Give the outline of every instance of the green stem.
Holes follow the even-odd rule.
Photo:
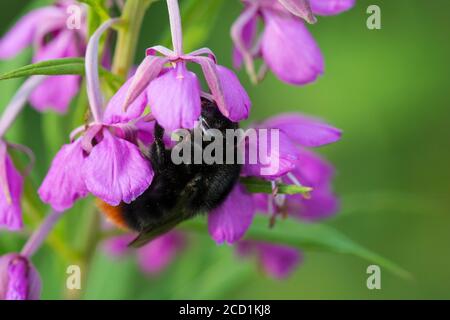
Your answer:
[[[58,253],[59,256],[65,263],[78,260],[79,258],[78,254],[68,246],[63,239],[58,233],[54,231],[47,237],[47,243],[54,251]],[[22,202],[23,210],[27,213],[29,218],[34,226],[37,227],[43,220],[42,214],[40,212],[32,202],[25,196]]]
[[[85,226],[85,233],[80,236],[83,241],[81,250],[82,254],[77,261],[77,263],[80,267],[83,273],[83,278],[82,288],[86,288],[87,281],[91,265],[92,259],[95,253],[100,239],[99,235],[101,222],[99,214],[96,211],[95,206],[92,211],[87,212],[87,220]],[[68,299],[76,300],[80,299],[85,292],[81,290],[75,290],[73,291],[67,291],[66,294]]]
[[[262,193],[269,194],[273,193],[272,185],[270,181],[249,177],[251,178],[241,178],[240,181],[246,188],[248,192],[253,193]],[[302,194],[307,197],[313,189],[309,187],[302,186],[296,185],[289,185],[281,183],[276,184],[278,194],[286,194],[291,195],[298,194]]]
[[[121,18],[122,22],[118,33],[118,37],[115,54],[112,67],[113,73],[126,78],[129,70],[132,65],[134,60],[138,42],[141,27],[147,8],[156,0],[134,0],[130,1],[126,1]]]

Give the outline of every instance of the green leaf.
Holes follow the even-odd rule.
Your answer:
[[[319,223],[315,223],[307,224],[291,220],[278,220],[274,228],[269,228],[269,222],[267,217],[262,216],[256,216],[252,225],[246,234],[246,239],[250,239],[278,244],[282,244],[298,248],[299,250],[310,251],[318,251],[352,255],[358,257],[385,268],[396,275],[407,279],[411,278],[410,273],[391,261],[377,254],[357,243],[333,228]],[[207,226],[204,219],[195,219],[182,224],[180,228],[201,233],[207,232]]]
[[[4,73],[0,76],[0,80],[5,80],[36,75],[84,75],[84,58],[65,58],[63,59],[58,59],[45,61],[27,65],[9,72]]]
[[[264,193],[271,194],[273,191],[271,182],[255,178],[241,178],[240,181],[243,185],[244,184],[248,192],[253,193]],[[277,183],[277,194],[287,194],[289,195],[300,194],[308,195],[313,189],[309,187],[294,185],[289,185]]]
[[[57,59],[44,61],[28,65],[0,75],[0,80],[5,80],[31,76],[34,75],[78,75],[83,76],[85,73],[85,60],[82,58],[65,58],[61,59]],[[107,81],[111,88],[117,90],[123,83],[123,79],[120,77],[113,74],[104,68],[99,68],[100,75]]]
[[[171,292],[169,299],[184,299],[188,298],[193,300],[202,299],[224,299],[245,283],[255,274],[255,264],[250,260],[245,261],[241,260],[236,264],[236,254],[233,248],[218,248],[213,245],[212,250],[208,255],[207,264],[202,266],[195,266],[196,270],[202,270],[194,277],[184,278],[178,282]],[[177,276],[180,271],[170,278],[172,279]],[[206,247],[202,246],[201,250],[205,251]],[[185,265],[176,267],[187,267]],[[191,290],[194,286],[196,290]],[[198,261],[194,261],[196,264]]]

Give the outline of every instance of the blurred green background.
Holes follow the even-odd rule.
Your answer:
[[[367,247],[397,263],[413,274],[413,280],[404,280],[382,270],[382,289],[370,291],[366,285],[368,263],[355,257],[306,251],[304,264],[289,278],[283,281],[272,280],[258,271],[255,261],[239,260],[228,246],[218,247],[206,236],[191,235],[188,248],[161,275],[151,278],[141,274],[134,259],[112,260],[98,250],[95,254],[84,298],[104,299],[222,298],[277,299],[450,299],[450,150],[449,146],[450,134],[450,41],[450,2],[446,0],[423,1],[417,0],[358,0],[355,9],[339,16],[318,18],[320,22],[310,28],[321,47],[326,60],[326,74],[314,84],[300,88],[286,85],[270,74],[262,84],[255,87],[250,84],[244,72],[239,74],[253,101],[252,120],[259,120],[283,111],[299,111],[321,117],[345,131],[341,142],[319,150],[337,167],[335,189],[342,199],[342,211],[327,223]],[[38,156],[34,179],[40,182],[51,159],[71,128],[71,121],[60,122],[57,116],[50,114],[42,116],[30,109],[21,116],[8,138],[31,146]],[[231,66],[231,42],[228,29],[242,8],[238,0],[225,0],[217,21],[205,29],[211,33],[204,44],[214,50],[221,64]],[[44,298],[59,299],[64,297],[65,272],[66,266],[48,247],[44,247],[34,260],[44,279]],[[168,23],[164,1],[159,1],[148,12],[141,36],[138,62],[144,55],[144,49],[158,42]],[[0,30],[2,35],[29,3],[40,3],[36,1],[0,1]],[[67,232],[75,242],[83,242],[83,233],[74,226],[87,216],[81,204],[70,213],[59,227],[60,232]],[[382,30],[366,29],[366,8],[372,4],[380,5],[382,12]],[[22,236],[0,233],[0,254],[10,250],[18,250],[23,240]],[[0,82],[0,101],[3,109],[21,80]],[[26,52],[14,60],[1,63],[0,70],[4,72],[28,63],[30,52]],[[205,32],[204,26],[192,32]],[[65,120],[75,118],[71,113]]]

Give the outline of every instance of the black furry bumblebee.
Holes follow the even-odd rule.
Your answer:
[[[136,247],[140,247],[160,235],[170,230],[183,221],[216,208],[222,204],[237,182],[241,171],[241,166],[235,161],[231,164],[226,164],[225,158],[222,163],[207,164],[204,162],[175,164],[172,160],[171,155],[172,149],[166,148],[163,138],[164,130],[159,124],[155,122],[155,139],[149,150],[148,157],[155,175],[151,184],[145,192],[130,204],[123,203],[117,207],[112,207],[99,201],[99,207],[116,225],[129,230],[135,231],[140,234],[130,245]],[[222,115],[215,103],[202,98],[201,127],[193,130],[201,130],[201,135],[207,134],[207,129],[219,130],[222,134],[213,139],[224,139],[226,129],[238,129],[238,124],[231,121]],[[192,152],[200,146],[194,142],[194,138],[187,141],[181,141],[177,143],[190,143]],[[232,141],[232,146],[237,156],[237,138]],[[215,140],[202,142],[202,150]],[[228,142],[222,141],[223,145]]]

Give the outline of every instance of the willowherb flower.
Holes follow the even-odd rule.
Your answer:
[[[85,49],[86,36],[85,21],[85,9],[80,3],[70,0],[57,1],[55,5],[39,8],[30,12],[20,19],[16,24],[0,41],[0,59],[8,59],[18,54],[25,48],[29,46],[33,46],[34,52],[33,63],[53,59],[75,57],[83,56]],[[79,76],[68,75],[66,76],[54,76],[46,78],[34,91],[30,98],[31,105],[38,110],[42,111],[50,108],[58,112],[62,113],[66,112],[70,102],[74,96],[78,93],[80,80]],[[80,26],[75,28],[68,28],[67,23],[69,16],[67,9],[71,5],[77,5],[80,9]]]
[[[306,221],[312,222],[329,217],[338,211],[339,203],[331,188],[331,179],[333,175],[333,167],[328,163],[315,154],[309,151],[303,150],[300,155],[296,168],[286,176],[276,179],[280,182],[302,184],[313,189],[308,196],[298,194],[296,195],[284,195],[276,194],[276,187],[274,187],[274,194],[270,195],[264,194],[254,194],[253,198],[256,209],[263,214],[267,214],[272,217],[271,224],[275,224],[275,218],[279,215],[296,218]],[[238,243],[238,252],[242,253],[246,256],[250,253],[256,254],[265,272],[276,278],[283,278],[287,276],[303,261],[301,253],[297,249],[286,246],[280,246],[256,241],[249,243],[245,240],[244,244]]]
[[[109,20],[100,27],[91,38],[88,45],[86,56],[86,75],[88,95],[93,121],[80,130],[81,136],[63,147],[55,157],[48,173],[39,189],[38,193],[43,201],[51,205],[55,210],[60,211],[70,208],[77,199],[86,196],[89,192],[112,206],[116,206],[122,202],[129,203],[135,199],[147,189],[153,179],[153,173],[150,163],[140,152],[137,139],[139,129],[135,124],[123,123],[111,123],[112,115],[105,117],[103,111],[103,99],[99,87],[98,62],[98,41],[103,32],[117,20]],[[110,101],[121,100],[122,93],[118,92]]]
[[[39,274],[27,257],[19,254],[12,253],[0,257],[0,300],[37,300],[40,298],[41,286],[41,282]]]
[[[257,211],[270,216],[273,226],[278,215],[293,217],[308,221],[313,221],[324,218],[336,213],[338,209],[338,201],[331,188],[331,181],[334,171],[333,167],[306,147],[317,147],[338,141],[341,136],[341,131],[317,119],[308,117],[298,114],[284,114],[269,119],[255,126],[257,130],[266,129],[279,131],[279,152],[269,152],[272,158],[266,159],[255,164],[245,163],[242,174],[246,176],[255,176],[271,181],[273,186],[273,194],[253,194],[253,214]],[[245,241],[237,242],[236,249],[240,256],[256,255],[264,271],[274,278],[283,278],[292,273],[303,260],[302,253],[294,248],[255,241]],[[308,196],[299,194],[291,195],[277,194],[277,183],[293,184],[313,188]],[[278,170],[271,171],[264,176],[262,168],[272,162],[279,163]],[[262,141],[257,140],[257,149]],[[228,199],[233,203],[239,199]],[[274,141],[269,141],[270,146]]]
[[[303,195],[276,195],[276,187],[274,187],[274,195],[255,195],[255,203],[258,208],[268,212],[273,216],[279,214],[290,215],[307,220],[315,220],[329,216],[337,211],[338,202],[332,191],[331,182],[334,171],[333,167],[319,156],[305,148],[317,147],[336,142],[341,138],[341,131],[317,119],[297,114],[284,114],[269,119],[257,125],[257,128],[275,129],[280,131],[280,146],[287,143],[290,147],[289,152],[291,158],[284,161],[284,165],[280,165],[280,170],[274,174],[269,175],[264,178],[272,181],[274,185],[278,182],[307,186],[313,189],[308,198]],[[244,175],[251,175],[261,170],[260,164],[250,165],[244,165]]]
[[[186,239],[185,235],[179,232],[173,231],[171,232],[160,236],[144,246],[136,250],[136,257],[141,270],[145,273],[152,275],[159,273],[162,271],[171,263],[178,253],[184,249],[186,245]],[[111,256],[116,257],[121,257],[128,253],[132,250],[128,246],[131,241],[136,237],[132,235],[122,235],[106,240],[103,245],[104,250]]]
[[[272,217],[285,210],[286,204],[301,202],[289,209],[296,216],[312,219],[317,216],[323,217],[335,212],[337,208],[337,201],[332,192],[329,182],[332,176],[332,167],[304,147],[317,147],[338,141],[341,136],[341,131],[324,123],[320,120],[297,114],[284,114],[267,120],[255,126],[254,130],[268,130],[267,140],[261,141],[260,135],[246,143],[247,155],[250,149],[257,150],[261,157],[255,164],[246,159],[242,171],[242,176],[262,178],[272,182],[276,194],[276,182],[283,182],[289,184],[301,184],[313,188],[310,199],[305,199],[303,195],[282,195],[250,194],[246,192],[245,187],[238,183],[222,205],[208,214],[208,227],[210,235],[218,243],[224,243],[233,244],[242,238],[252,222],[257,209],[269,212]],[[272,141],[271,131],[277,131],[276,140]],[[267,146],[266,152],[259,151],[263,146]],[[272,166],[275,162],[279,166]],[[274,148],[276,143],[279,148]]]
[[[247,240],[245,241],[241,241],[236,244],[236,251],[240,257],[245,257],[256,256],[259,264],[264,272],[275,279],[282,279],[287,277],[295,270],[297,266],[303,262],[303,254],[296,249],[287,246],[264,243]]]
[[[355,0],[243,0],[245,7],[244,11],[233,25],[231,33],[235,47],[233,56],[235,68],[239,68],[244,63],[251,78],[254,82],[261,80],[268,68],[282,81],[295,85],[302,85],[315,81],[317,77],[323,73],[324,69],[323,57],[318,46],[301,19],[313,24],[316,20],[314,15],[334,15],[350,9],[354,5]],[[263,65],[258,75],[255,69],[254,60],[262,57]],[[258,22],[260,18],[264,24],[262,33],[258,35]]]
[[[10,253],[0,256],[0,300],[39,300],[41,292],[41,281],[40,276],[30,259],[41,246],[63,213],[51,211],[46,217],[38,229],[36,229],[26,242],[20,253]]]
[[[135,75],[129,85],[124,104],[116,107],[127,110],[132,102],[144,92],[147,100],[152,108],[152,114],[161,126],[170,131],[181,128],[193,128],[201,113],[201,97],[211,95],[223,115],[235,122],[248,118],[251,105],[250,99],[234,73],[230,70],[217,64],[215,56],[211,50],[206,47],[187,54],[183,52],[181,21],[177,0],[167,0],[168,4],[174,51],[161,46],[150,47],[147,51],[147,56],[138,68]],[[199,80],[196,74],[187,69],[188,63],[195,63],[200,65],[209,88],[210,92],[202,92]],[[146,105],[142,105],[137,111],[142,114]],[[169,63],[171,67],[164,67]]]

